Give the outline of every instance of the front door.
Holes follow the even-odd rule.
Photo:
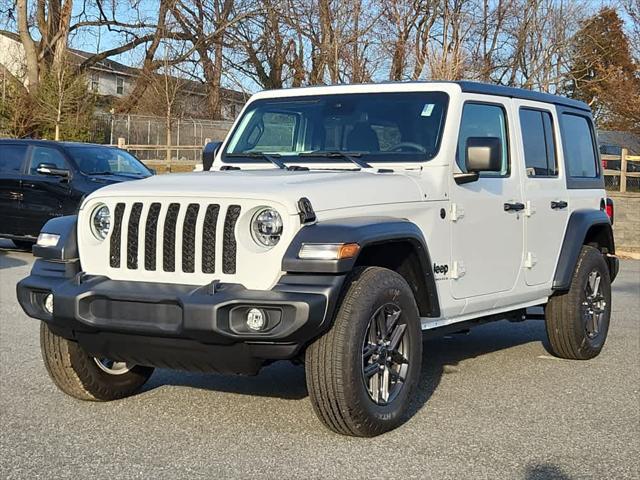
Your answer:
[[[555,111],[542,104],[523,100],[513,101],[518,111],[518,118],[520,125],[521,137],[518,142],[524,159],[524,194],[527,205],[527,212],[525,218],[525,241],[524,266],[526,283],[531,286],[543,284],[552,281],[560,251],[568,218],[569,206],[565,180],[558,168],[560,152],[555,140],[559,138],[558,121]]]
[[[21,235],[20,230],[21,221],[20,216],[21,182],[23,166],[29,146],[25,144],[16,144],[2,143],[0,146],[0,234],[7,235]]]
[[[38,173],[38,165],[43,164],[48,164],[57,169],[69,170],[69,165],[61,152],[57,148],[38,146],[34,146],[31,150],[31,155],[26,174],[22,183],[22,212],[24,220],[24,227],[28,235],[37,236],[44,225],[49,219],[63,215],[63,205],[70,192],[69,178]]]
[[[455,171],[466,172],[465,148],[468,137],[494,137],[500,140],[502,163],[501,172],[483,172],[477,181],[458,185],[454,183],[452,191],[452,256],[453,262],[451,272],[452,296],[459,299],[474,297],[508,291],[514,287],[522,266],[524,204],[518,169],[514,168],[517,152],[509,135],[511,119],[510,113],[510,100],[501,101],[494,98],[480,95],[468,95],[464,104],[459,134]],[[469,312],[475,309],[490,308],[492,300],[470,300]]]

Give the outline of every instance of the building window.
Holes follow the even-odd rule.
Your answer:
[[[235,119],[236,115],[236,106],[235,104],[231,104],[230,109],[231,118],[234,119]]]
[[[90,83],[90,88],[92,92],[98,92],[99,88],[99,73],[95,72],[91,72]]]
[[[119,95],[123,95],[124,93],[124,79],[121,77],[116,77],[116,93]]]

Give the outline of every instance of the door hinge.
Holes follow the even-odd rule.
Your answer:
[[[464,210],[459,204],[453,203],[452,202],[450,212],[451,220],[455,222],[464,216]]]
[[[537,259],[536,255],[532,252],[527,252],[527,254],[525,260],[525,268],[529,268],[530,269],[534,267],[537,263]]]
[[[458,279],[464,276],[466,272],[466,270],[462,261],[454,261],[453,263],[451,277],[453,279]]]
[[[525,214],[525,216],[529,217],[533,215],[536,211],[531,201],[526,201]]]

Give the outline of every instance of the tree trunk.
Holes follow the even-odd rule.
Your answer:
[[[25,66],[29,92],[33,94],[38,90],[40,76],[39,72],[38,55],[36,45],[29,32],[28,17],[27,0],[17,0],[18,20],[18,29],[20,38],[25,51]]]

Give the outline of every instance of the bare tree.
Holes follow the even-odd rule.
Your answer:
[[[206,87],[209,113],[213,118],[218,119],[222,117],[222,108],[221,88],[222,82],[224,53],[231,26],[248,17],[249,13],[248,6],[234,0],[176,0],[171,11],[181,31],[181,38],[189,42],[193,51],[197,54],[197,61],[203,73]]]

